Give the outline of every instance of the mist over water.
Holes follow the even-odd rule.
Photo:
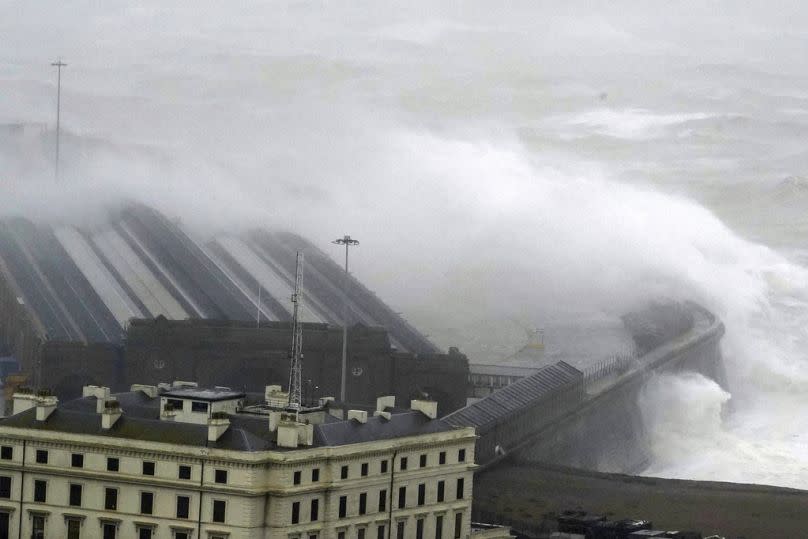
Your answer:
[[[476,361],[491,361],[522,342],[513,322],[551,327],[588,319],[613,324],[627,310],[660,296],[699,301],[728,325],[724,345],[729,388],[691,374],[655,380],[642,397],[657,457],[647,474],[806,486],[808,479],[808,311],[808,251],[804,251],[808,203],[808,84],[804,73],[806,12],[800,3],[784,3],[776,10],[733,2],[677,4],[676,8],[617,1],[594,12],[586,3],[515,3],[507,9],[481,2],[435,4],[199,2],[11,2],[0,3],[0,123],[53,123],[55,76],[48,64],[60,54],[68,64],[63,77],[63,176],[58,186],[51,179],[52,130],[0,150],[0,214],[92,224],[124,199],[142,200],[179,219],[201,237],[225,229],[275,225],[299,231],[321,246],[347,232],[363,242],[351,255],[355,274],[443,346],[458,345]]]

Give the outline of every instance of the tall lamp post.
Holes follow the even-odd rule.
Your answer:
[[[51,63],[52,66],[57,68],[57,104],[56,127],[55,165],[55,180],[59,180],[59,165],[60,143],[60,104],[61,82],[61,68],[67,66],[67,64],[62,62],[60,57],[56,62]]]
[[[347,366],[347,326],[348,322],[347,317],[347,284],[349,267],[348,263],[350,246],[359,246],[359,241],[351,238],[348,234],[341,238],[336,239],[332,243],[345,246],[345,272],[343,278],[342,288],[343,294],[343,304],[342,323],[343,327],[342,344],[341,376],[340,399],[343,403],[346,402],[346,388]]]

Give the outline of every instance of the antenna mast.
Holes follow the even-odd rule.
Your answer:
[[[294,292],[291,298],[293,305],[292,342],[290,353],[290,374],[288,407],[295,410],[297,416],[302,406],[302,327],[299,317],[300,304],[302,300],[302,289],[304,256],[302,252],[298,251],[296,261],[296,272]]]

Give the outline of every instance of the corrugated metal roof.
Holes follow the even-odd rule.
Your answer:
[[[199,243],[182,226],[150,208],[134,204],[112,214],[107,223],[89,230],[68,226],[40,225],[25,219],[0,220],[0,271],[41,327],[47,340],[94,343],[121,343],[128,319],[164,316],[170,319],[196,318],[253,321],[259,308],[263,320],[288,321],[291,313],[289,298],[294,279],[295,250],[306,252],[305,289],[306,320],[341,325],[343,269],[328,256],[303,238],[290,233],[258,230],[236,237],[221,236]],[[393,343],[403,350],[419,353],[438,353],[437,348],[352,276],[347,277],[349,323],[386,327]]]
[[[503,419],[526,408],[551,395],[558,390],[582,380],[583,373],[565,362],[561,361],[553,365],[549,365],[531,375],[501,389],[488,396],[445,417],[445,421],[455,426],[472,426],[478,428]]]

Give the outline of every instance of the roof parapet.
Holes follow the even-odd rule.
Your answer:
[[[348,411],[348,417],[347,415],[348,420],[355,420],[360,423],[365,424],[367,423],[367,419],[368,415],[366,410],[357,410],[353,409]]]
[[[221,412],[214,412],[208,421],[208,435],[207,437],[209,442],[215,442],[227,431],[230,425],[230,422],[228,414]]]
[[[431,419],[436,419],[438,410],[437,409],[437,401],[417,400],[411,400],[410,408],[415,411],[419,411]]]
[[[42,422],[46,421],[56,408],[58,404],[58,399],[54,396],[41,396],[43,397],[38,397],[36,405],[36,420]]]
[[[101,423],[102,429],[107,430],[111,429],[116,423],[121,416],[123,411],[120,407],[120,403],[115,399],[109,399],[104,402],[104,407],[101,413]]]

